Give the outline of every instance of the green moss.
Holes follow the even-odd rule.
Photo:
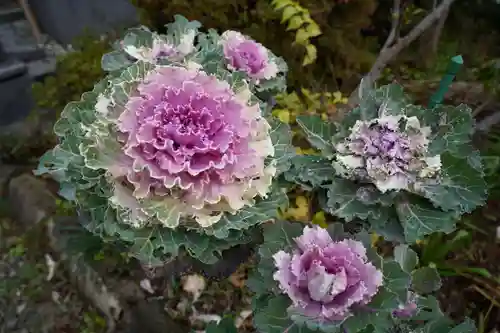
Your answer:
[[[54,110],[59,114],[70,101],[79,100],[82,93],[92,89],[95,83],[105,75],[101,68],[101,56],[110,50],[109,40],[105,39],[97,39],[87,34],[75,40],[73,47],[76,51],[60,56],[57,60],[57,66],[55,75],[48,77],[41,83],[34,83],[32,90],[38,108]]]

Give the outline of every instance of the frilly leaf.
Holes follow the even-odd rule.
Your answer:
[[[460,214],[472,212],[477,206],[482,205],[486,202],[487,194],[487,186],[482,173],[473,167],[464,159],[455,157],[449,154],[444,154],[441,156],[442,164],[442,178],[437,181],[424,183],[418,187],[425,197],[432,201],[435,206],[447,211],[455,211],[460,212]]]
[[[274,188],[272,192],[265,198],[259,200],[255,205],[246,207],[240,210],[234,215],[226,213],[219,222],[208,228],[203,228],[203,232],[218,239],[223,239],[229,236],[230,232],[233,230],[244,230],[263,223],[266,222],[273,221],[276,217],[279,209],[285,209],[288,205],[288,198],[286,194],[278,188]]]
[[[320,156],[308,155],[298,155],[291,158],[291,168],[284,175],[286,180],[292,182],[302,185],[306,189],[311,189],[320,186],[328,181],[332,181],[335,177],[335,171],[330,160]]]
[[[101,66],[104,71],[110,72],[119,70],[125,68],[134,62],[130,60],[130,56],[125,52],[121,50],[116,50],[111,52],[104,54],[101,60]]]
[[[331,184],[323,186],[327,189],[328,202],[326,202],[327,208],[329,213],[340,218],[344,219],[348,222],[353,221],[356,217],[365,220],[370,219],[379,220],[388,219],[389,213],[389,208],[381,205],[388,200],[386,195],[383,195],[370,185],[364,186],[360,186],[349,180],[336,177]]]
[[[472,146],[470,143],[474,124],[470,108],[463,104],[455,107],[453,106],[440,105],[435,109],[431,111],[440,115],[439,122],[429,147],[429,155],[438,155],[446,152],[457,157],[463,157],[469,155],[472,150]]]
[[[290,333],[311,333],[316,332],[307,328],[299,326],[290,319],[287,312],[287,309],[291,304],[290,300],[285,296],[277,296],[268,300],[267,306],[256,313],[254,317],[254,325],[260,333],[281,333],[285,332]]]
[[[147,27],[143,26],[138,27],[130,28],[125,35],[121,43],[123,48],[129,47],[133,47],[138,49],[143,48],[152,48],[153,44],[153,33]]]
[[[423,200],[415,200],[412,203],[403,201],[396,203],[396,211],[404,229],[406,242],[413,243],[427,235],[439,231],[449,233],[455,229],[455,225],[457,218],[456,212],[444,212],[437,209]]]
[[[201,234],[195,231],[190,231],[182,229],[171,229],[157,225],[138,229],[128,227],[118,222],[109,214],[102,216],[102,212],[100,216],[93,216],[90,220],[81,222],[90,230],[95,233],[103,233],[109,236],[116,236],[121,240],[130,246],[129,250],[131,255],[143,263],[150,266],[156,266],[164,264],[167,260],[176,257],[181,249],[187,251],[190,256],[206,264],[213,264],[219,260],[223,251],[239,244],[245,244],[251,241],[250,235],[239,232],[235,232],[228,235],[226,239],[222,240],[206,235]],[[99,224],[97,217],[104,218]]]
[[[183,38],[186,38],[187,35],[191,35],[194,38],[198,33],[198,29],[202,26],[200,22],[195,20],[191,21],[181,15],[176,14],[174,17],[174,21],[165,25],[167,29],[167,35],[171,38],[175,45],[179,45],[183,43]]]
[[[271,118],[269,122],[271,126],[270,135],[275,151],[272,160],[277,170],[277,174],[280,174],[286,171],[290,168],[290,160],[295,154],[295,150],[292,145],[292,141],[291,130],[289,126],[275,118]]]
[[[300,126],[310,144],[314,147],[320,150],[325,157],[331,157],[333,154],[333,145],[332,138],[336,131],[335,125],[331,123],[327,123],[318,116],[298,116],[296,119],[297,124]]]

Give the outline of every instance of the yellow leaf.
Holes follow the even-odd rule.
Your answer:
[[[306,45],[306,55],[304,58],[302,65],[305,66],[314,63],[317,57],[317,50],[315,46],[311,44],[307,44],[309,45]]]
[[[282,24],[287,21],[291,18],[298,13],[296,9],[297,8],[295,8],[291,6],[286,6],[288,7],[285,7],[282,13],[282,17],[281,22]]]
[[[284,109],[279,109],[281,110],[275,110],[279,112],[273,113],[276,117],[284,123],[287,123],[287,125],[290,121],[290,113],[288,110]]]
[[[273,0],[272,3],[272,4],[275,8],[277,10],[287,6],[293,5],[293,2],[289,0]]]
[[[307,198],[303,196],[298,196],[295,200],[295,202],[296,208],[288,208],[285,213],[286,218],[298,221],[307,222],[309,218],[309,203]]]
[[[316,37],[322,34],[322,33],[319,26],[313,21],[306,27],[306,31],[309,37]]]
[[[321,115],[321,119],[325,121],[329,120],[328,119],[328,115],[324,113],[322,114]]]
[[[312,219],[312,223],[320,226],[323,228],[327,228],[327,225],[324,211],[320,211],[320,212],[315,213]]]
[[[305,28],[299,28],[296,33],[295,43],[302,45],[307,45],[309,36]]]
[[[371,243],[372,247],[375,247],[377,243],[381,237],[375,233],[374,232],[370,234],[371,239]]]
[[[289,31],[296,30],[301,27],[304,23],[304,22],[301,16],[297,15],[296,15],[292,17],[291,17],[288,24],[286,31]]]

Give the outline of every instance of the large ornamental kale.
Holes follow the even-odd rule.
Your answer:
[[[290,137],[288,128],[270,117],[267,99],[274,94],[284,90],[285,63],[261,45],[238,33],[229,31],[220,36],[213,29],[206,33],[199,32],[200,23],[177,16],[175,22],[169,25],[167,35],[160,35],[142,27],[131,29],[124,38],[115,44],[116,50],[103,56],[102,65],[110,73],[79,101],[70,103],[54,127],[61,143],[43,157],[37,173],[49,173],[60,183],[62,195],[76,202],[82,221],[91,231],[130,243],[133,254],[149,263],[157,263],[176,254],[182,245],[190,254],[205,262],[215,262],[221,250],[249,241],[252,227],[274,218],[277,208],[287,204],[286,196],[273,184],[273,179],[287,168]]]
[[[403,242],[414,242],[426,235],[440,231],[448,233],[454,230],[456,221],[464,214],[472,212],[477,206],[484,204],[486,197],[486,191],[481,160],[479,154],[473,147],[471,140],[474,125],[470,109],[464,105],[455,106],[439,105],[431,109],[412,104],[399,85],[393,84],[373,90],[363,91],[360,104],[352,110],[338,123],[327,123],[314,116],[300,116],[297,120],[309,142],[321,152],[321,156],[299,156],[292,158],[292,168],[285,174],[285,178],[306,188],[319,191],[320,203],[325,211],[346,221],[365,221],[371,229],[388,239]]]

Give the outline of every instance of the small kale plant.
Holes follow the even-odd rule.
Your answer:
[[[380,88],[362,90],[359,106],[348,112],[339,123],[328,123],[315,116],[299,116],[297,121],[311,145],[321,152],[321,156],[297,156],[292,159],[292,167],[285,175],[286,179],[310,190],[317,191],[322,208],[331,215],[347,222],[357,221],[365,224],[370,231],[376,232],[388,240],[406,243],[412,243],[434,232],[453,232],[457,219],[485,203],[487,194],[480,154],[472,146],[473,121],[470,110],[466,105],[454,106],[440,105],[429,109],[412,103],[399,84],[391,84]]]
[[[284,221],[280,221],[266,227],[263,244],[258,251],[260,262],[247,283],[254,293],[254,323],[259,333],[297,332],[354,333],[404,333],[427,332],[458,333],[474,332],[475,328],[470,319],[456,327],[441,311],[436,298],[430,294],[439,289],[441,282],[437,269],[429,267],[418,267],[418,256],[408,245],[400,245],[395,248],[393,257],[381,257],[372,245],[369,234],[363,230],[354,234],[346,232],[341,223],[332,223],[326,229],[315,226],[311,227]]]
[[[223,250],[251,241],[256,225],[275,219],[278,207],[285,207],[289,200],[273,180],[289,166],[287,155],[291,150],[289,128],[272,117],[268,103],[271,97],[285,89],[286,64],[262,45],[235,31],[227,31],[220,35],[216,31],[200,32],[201,24],[176,15],[175,21],[167,26],[167,34],[158,34],[144,27],[130,29],[123,39],[115,42],[113,51],[102,56],[102,66],[108,75],[91,90],[83,94],[80,101],[68,103],[54,129],[60,143],[42,157],[36,174],[50,174],[60,185],[60,195],[75,202],[82,222],[87,229],[103,237],[128,244],[131,253],[146,265],[159,265],[178,254],[181,247],[194,258],[206,263],[215,263]]]

